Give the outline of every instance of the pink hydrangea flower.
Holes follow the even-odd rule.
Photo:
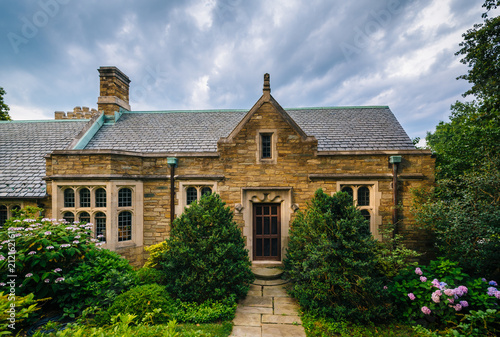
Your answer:
[[[463,307],[468,307],[469,305],[467,301],[460,301],[460,305]]]
[[[463,310],[462,309],[462,308],[461,304],[457,304],[454,306],[452,307],[457,311]]]
[[[27,278],[31,277],[34,275],[31,273],[29,273],[24,276]]]
[[[27,254],[29,255],[33,255],[37,253],[36,251],[31,251]]]
[[[420,276],[420,281],[422,282],[426,282],[427,280],[428,279],[424,276]]]
[[[439,281],[437,279],[435,279],[432,281],[432,285],[437,288],[441,287],[440,286],[440,284]]]
[[[455,291],[452,289],[445,289],[444,291],[445,295],[450,296],[451,296],[455,295]]]
[[[46,283],[50,283],[50,280],[49,279],[45,279],[44,282]]]
[[[450,304],[453,304],[454,302],[454,298],[449,298],[447,299]]]
[[[422,275],[423,274],[422,270],[418,267],[415,269],[415,273],[418,275]]]
[[[408,293],[408,298],[409,296],[410,300],[413,300],[411,301],[415,300],[416,297],[415,296],[413,293]]]
[[[55,273],[60,272],[63,270],[61,268],[57,268],[53,270],[55,271],[53,272],[57,272]]]
[[[438,303],[440,302],[440,297],[442,294],[440,290],[436,290],[436,291],[432,293],[431,297],[433,301],[433,302]]]
[[[426,315],[430,315],[431,311],[428,307],[425,306],[421,308],[421,311]]]

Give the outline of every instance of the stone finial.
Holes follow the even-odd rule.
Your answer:
[[[271,90],[270,85],[270,76],[267,72],[265,75],[264,73],[264,79],[263,94],[265,99],[268,100],[270,99],[270,94]]]

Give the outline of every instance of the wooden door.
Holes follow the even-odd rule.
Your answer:
[[[273,204],[255,203],[253,206],[253,260],[281,260],[281,225],[280,204]]]

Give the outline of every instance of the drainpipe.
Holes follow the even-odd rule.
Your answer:
[[[170,193],[171,191],[170,197],[171,201],[170,208],[170,223],[172,227],[172,225],[175,218],[175,167],[176,169],[178,163],[178,159],[175,157],[168,157],[167,159],[167,163],[171,169],[170,174]]]
[[[397,209],[398,193],[397,195],[398,187],[398,181],[397,176],[398,164],[402,162],[402,157],[400,156],[391,156],[388,161],[392,164],[393,172],[393,181],[392,185],[393,189],[393,203],[392,218],[392,222],[394,226],[394,235],[398,233],[397,223],[398,219]]]

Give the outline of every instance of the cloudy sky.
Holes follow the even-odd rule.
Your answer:
[[[270,73],[272,94],[283,107],[389,105],[411,138],[425,137],[426,131],[432,131],[440,120],[447,120],[451,106],[470,86],[466,81],[455,78],[468,70],[454,53],[460,49],[461,35],[475,23],[481,23],[482,0],[299,0],[150,0],[144,1],[122,0],[32,0],[28,1],[0,0],[0,84],[7,92],[5,99],[13,119],[52,119],[56,110],[69,111],[76,106],[97,107],[99,66],[116,66],[131,78],[130,102],[133,110],[203,109],[226,108],[249,109],[261,95],[263,74]]]

